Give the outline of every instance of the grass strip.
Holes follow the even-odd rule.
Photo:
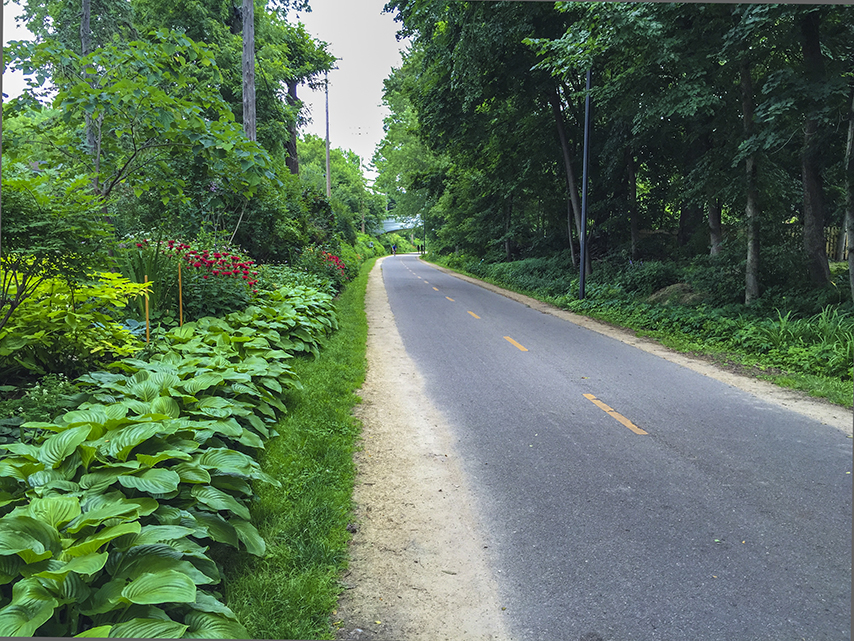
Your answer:
[[[365,377],[367,326],[364,303],[368,273],[377,259],[371,259],[362,265],[359,276],[346,286],[336,301],[339,329],[324,342],[319,359],[298,358],[293,365],[305,389],[291,391],[285,401],[290,413],[278,426],[280,436],[268,442],[261,464],[264,471],[280,481],[282,488],[255,487],[256,500],[251,509],[252,520],[267,543],[267,555],[262,560],[243,553],[219,560],[224,567],[226,601],[254,639],[334,639],[330,619],[340,591],[339,577],[348,564],[347,544],[350,536],[346,529],[352,514],[352,496],[355,472],[353,457],[362,428],[351,412],[360,399],[356,394]]]

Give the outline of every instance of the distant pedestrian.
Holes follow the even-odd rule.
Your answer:
[[[393,244],[392,247],[392,254],[395,255],[396,255],[396,248],[397,250],[396,244]]]

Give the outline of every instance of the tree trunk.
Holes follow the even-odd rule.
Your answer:
[[[755,154],[751,153],[746,160],[746,208],[745,212],[747,229],[747,251],[745,285],[745,304],[749,305],[760,296],[759,283],[760,216],[756,183],[756,175],[757,171]],[[745,140],[749,139],[753,132],[753,88],[749,61],[745,58],[741,63],[740,72],[740,82],[742,95],[743,123]]]
[[[707,204],[708,219],[710,238],[710,255],[714,256],[719,255],[723,237],[722,232],[722,207],[719,199],[711,199]]]
[[[807,256],[810,279],[815,285],[822,286],[830,283],[830,274],[824,232],[823,183],[821,175],[821,155],[818,138],[818,123],[814,108],[810,107],[807,115],[804,130],[804,141],[801,155],[804,192],[804,246]],[[800,22],[806,78],[811,82],[819,83],[824,80],[825,74],[824,64],[820,48],[819,29],[820,16],[814,11],[804,15]]]
[[[296,119],[290,128],[290,137],[286,145],[286,165],[292,175],[299,175],[299,164],[297,152],[297,126]],[[298,101],[297,94],[297,81],[293,80],[288,82],[288,104],[295,107]]]
[[[254,5],[253,0],[243,0],[242,5],[243,33],[243,52],[242,56],[243,82],[243,123],[245,135],[252,141],[256,141],[255,82],[255,61],[254,48],[255,44],[254,29]]]
[[[628,193],[628,199],[630,226],[631,242],[631,260],[637,260],[639,256],[639,216],[637,198],[637,185],[634,156],[627,147]]]
[[[687,204],[683,203],[680,209],[679,229],[677,233],[677,240],[679,247],[686,247],[702,223],[703,215],[702,207],[692,204]]]
[[[848,242],[848,263],[850,284],[853,300],[854,298],[854,92],[852,92],[852,99],[849,114],[849,123],[845,159],[845,179],[846,203],[845,224]]]
[[[553,86],[549,98],[558,131],[565,171],[568,198],[567,207],[567,227],[569,243],[573,265],[577,267],[577,261],[575,256],[572,229],[572,218],[574,214],[577,231],[581,229],[581,209],[572,166],[570,152],[558,92]]]

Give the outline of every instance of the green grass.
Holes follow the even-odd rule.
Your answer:
[[[289,414],[279,427],[280,437],[270,440],[261,464],[265,472],[282,482],[281,488],[256,485],[257,501],[252,508],[252,518],[268,546],[267,558],[257,559],[245,553],[220,560],[225,567],[225,594],[227,602],[254,639],[334,639],[330,621],[340,589],[338,580],[348,561],[347,543],[350,536],[346,528],[351,517],[354,474],[353,456],[362,427],[352,416],[352,408],[360,401],[356,393],[365,379],[367,324],[364,309],[367,276],[376,259],[362,265],[359,276],[344,289],[335,304],[340,328],[325,343],[317,360],[299,358],[294,365],[305,389],[291,392],[286,400]]]

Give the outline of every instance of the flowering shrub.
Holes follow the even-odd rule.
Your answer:
[[[299,263],[302,268],[309,272],[328,279],[336,289],[340,289],[348,279],[345,263],[337,256],[317,247],[306,247],[303,251]]]
[[[184,268],[182,278],[184,320],[192,320],[206,316],[217,316],[244,308],[257,292],[258,265],[241,251],[224,243],[209,249],[176,239],[157,241],[142,238],[131,243],[120,266],[127,276],[140,283],[147,274],[154,287],[155,295],[149,301],[153,309],[154,317],[166,315],[173,318],[178,318],[177,265],[181,264]]]

